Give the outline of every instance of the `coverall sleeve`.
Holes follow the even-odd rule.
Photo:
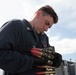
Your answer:
[[[23,55],[14,50],[15,47],[17,43],[18,40],[17,36],[18,38],[20,33],[20,28],[21,28],[19,24],[18,23],[20,22],[9,21],[11,22],[8,22],[1,27],[0,30],[0,68],[7,72],[13,73],[17,73],[27,71],[31,69],[33,65],[33,58],[25,55]]]

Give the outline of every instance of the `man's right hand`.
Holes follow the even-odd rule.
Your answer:
[[[61,54],[56,52],[56,53],[53,54],[54,58],[55,59],[52,59],[53,64],[51,65],[57,68],[61,65],[62,61],[62,55]]]
[[[32,48],[31,52],[34,56],[34,65],[39,66],[47,65],[51,66],[52,65],[52,61],[47,58],[45,55],[45,57],[41,56],[45,53],[42,53],[40,48]]]
[[[34,57],[34,65],[37,66],[41,66],[46,64],[47,63],[47,59],[43,59]]]

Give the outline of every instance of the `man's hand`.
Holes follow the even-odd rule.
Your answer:
[[[49,54],[53,52],[51,50],[47,50],[50,48],[43,50],[45,49],[39,48],[32,48],[31,52],[34,56],[34,64],[36,64],[38,66],[43,65],[47,65],[51,66],[53,62],[49,59],[53,59],[54,58],[52,54]]]
[[[51,65],[52,63],[53,62],[45,58],[44,59],[40,58],[38,58],[34,57],[34,64],[35,66],[39,66],[48,65],[46,64]]]
[[[61,65],[62,61],[62,55],[58,53],[54,53],[53,56],[54,54],[54,59],[50,60],[54,63],[51,65],[57,68]]]
[[[48,59],[46,58],[50,55],[46,56],[48,55],[44,52],[42,52],[42,49],[38,48],[32,48],[31,52],[34,56],[34,65],[37,66],[48,65],[46,64],[51,65],[52,63],[53,62]]]
[[[32,48],[31,53],[35,56],[39,58],[43,58],[52,59],[54,58],[52,54],[56,53],[55,52],[54,47],[50,47],[46,48]]]
[[[62,61],[62,57],[61,54],[57,53],[54,51],[53,52],[54,48],[50,47],[52,48],[49,47],[47,48],[32,48],[31,52],[34,56],[35,65],[36,64],[40,65],[38,64],[42,65],[46,65],[48,66],[59,67],[60,66]]]

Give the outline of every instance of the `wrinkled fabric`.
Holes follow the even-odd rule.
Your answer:
[[[0,68],[4,70],[4,75],[36,75],[36,72],[39,71],[43,70],[44,69],[39,69],[39,68],[32,66],[34,65],[33,62],[33,56],[30,51],[31,49],[32,48],[34,47],[43,48],[45,44],[47,48],[48,45],[49,47],[48,38],[46,35],[47,34],[43,34],[37,35],[32,28],[29,22],[25,20],[13,20],[6,22],[0,29]]]

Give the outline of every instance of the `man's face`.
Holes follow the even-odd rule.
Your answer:
[[[51,25],[52,26],[54,22],[52,17],[50,17],[50,15],[43,16],[42,13],[41,16],[40,14],[38,18],[36,18],[34,27],[33,27],[37,34],[38,33],[39,34],[45,32],[43,31],[47,31],[50,27],[51,29]]]

